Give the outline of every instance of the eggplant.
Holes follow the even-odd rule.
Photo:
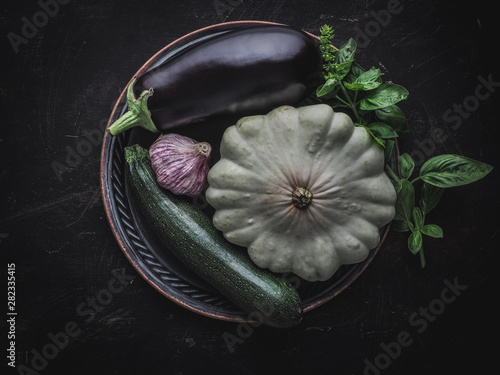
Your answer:
[[[313,37],[297,28],[281,25],[253,25],[224,32],[198,42],[143,74],[133,79],[128,88],[127,93],[128,112],[110,126],[109,131],[113,135],[135,126],[141,126],[153,132],[167,132],[173,128],[206,121],[227,121],[228,125],[245,116],[264,114],[281,105],[295,105],[307,97],[321,83],[322,61],[318,43]]]

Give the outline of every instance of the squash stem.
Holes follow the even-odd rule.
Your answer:
[[[159,133],[151,118],[151,116],[147,106],[147,101],[149,97],[153,95],[153,89],[144,90],[139,97],[140,98],[135,99],[133,89],[136,79],[136,77],[129,85],[127,91],[127,101],[128,111],[108,128],[110,134],[115,135],[119,134],[131,128],[138,126],[145,128],[145,129],[154,133]]]

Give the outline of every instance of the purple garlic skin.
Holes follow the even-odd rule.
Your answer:
[[[153,169],[156,174],[159,185],[177,195],[196,196],[202,192],[205,186],[209,167],[209,162],[211,151],[211,147],[209,143],[205,142],[199,142],[188,137],[177,134],[169,133],[171,134],[162,134],[150,147],[149,152]]]

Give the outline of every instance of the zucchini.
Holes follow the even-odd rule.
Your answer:
[[[302,317],[301,300],[296,290],[277,275],[254,264],[246,253],[245,249],[229,243],[213,225],[211,219],[184,197],[175,195],[159,186],[156,180],[156,175],[152,169],[148,151],[137,144],[125,148],[126,170],[127,179],[141,212],[161,241],[178,259],[251,317],[257,318],[265,324],[273,327],[284,328],[293,326],[299,323]]]

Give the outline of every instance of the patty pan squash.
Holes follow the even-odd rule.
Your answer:
[[[384,152],[363,127],[356,127],[348,115],[333,111],[329,105],[319,104],[297,108],[282,106],[265,115],[244,117],[225,131],[221,144],[221,159],[209,170],[206,198],[215,209],[213,223],[230,242],[247,248],[250,257],[259,266],[278,273],[292,272],[308,281],[328,280],[342,264],[361,262],[380,241],[379,229],[391,221],[395,214],[396,191],[384,171]]]

